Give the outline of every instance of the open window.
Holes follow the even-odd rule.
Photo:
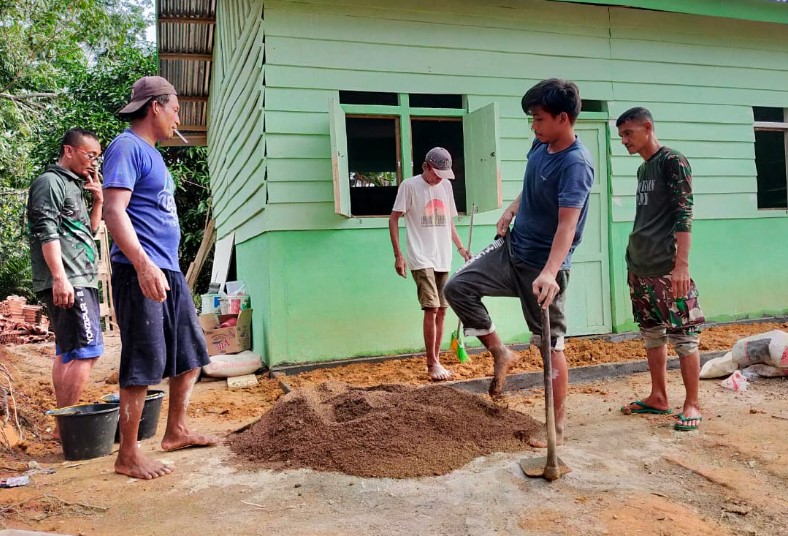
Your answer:
[[[757,175],[757,201],[759,209],[788,209],[788,152],[788,109],[765,107],[753,107],[755,138],[755,156]]]
[[[404,179],[420,174],[424,157],[431,147],[444,146],[452,155],[455,178],[452,185],[458,212],[466,212],[473,203],[479,212],[501,207],[501,196],[497,104],[492,104],[471,113],[466,113],[462,95],[419,95],[355,92],[340,92],[340,99],[330,98],[329,106],[335,212],[344,216],[389,216],[400,184]]]

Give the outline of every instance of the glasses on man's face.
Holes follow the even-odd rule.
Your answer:
[[[104,158],[99,155],[92,152],[89,152],[79,148],[71,146],[73,148],[85,155],[91,162],[100,163],[101,163],[103,159]]]

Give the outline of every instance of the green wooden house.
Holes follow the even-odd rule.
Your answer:
[[[640,104],[654,112],[660,141],[685,153],[693,167],[696,211],[691,264],[707,317],[717,320],[788,313],[788,200],[785,195],[788,140],[788,3],[768,0],[551,1],[539,0],[398,0],[216,0],[206,131],[218,238],[234,233],[237,277],[247,282],[254,308],[254,346],[269,365],[416,351],[423,345],[414,283],[396,276],[386,222],[399,181],[417,173],[427,148],[445,145],[455,157],[459,233],[467,239],[469,212],[476,205],[474,251],[491,241],[502,203],[509,203],[521,189],[526,153],[533,138],[519,102],[523,92],[540,79],[557,76],[578,82],[585,102],[576,130],[595,158],[596,179],[584,242],[577,251],[568,298],[569,331],[573,336],[634,330],[625,277],[624,253],[634,213],[635,173],[641,161],[621,147],[614,124],[620,112]],[[487,301],[503,339],[521,343],[529,338],[518,304],[509,298]]]

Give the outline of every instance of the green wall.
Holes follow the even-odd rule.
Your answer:
[[[658,10],[672,12],[766,22],[775,22],[788,23],[788,10],[784,4],[778,0],[717,0],[713,1],[705,0],[606,0],[602,2],[598,0],[556,0],[564,2],[591,4],[606,4],[619,6]]]
[[[421,333],[422,313],[418,307],[414,282],[395,275],[388,234],[382,230],[367,230],[357,233],[351,246],[346,242],[342,231],[315,231],[272,232],[240,244],[237,249],[238,276],[248,282],[253,301],[254,348],[270,365],[325,360],[347,357],[424,351]],[[702,308],[709,319],[718,321],[788,313],[788,288],[783,267],[788,265],[788,250],[782,245],[788,233],[788,221],[740,220],[727,221],[700,221],[694,225],[691,261],[691,271],[700,291]],[[631,224],[614,224],[613,229],[613,296],[615,332],[635,330],[631,315],[623,257]],[[516,299],[501,298],[485,300],[499,332],[506,342],[527,342],[529,335]],[[449,311],[444,338],[444,346],[456,324],[456,317]],[[495,231],[490,227],[479,227],[477,237],[486,237]],[[475,339],[468,339],[468,345],[479,345]]]
[[[240,244],[237,248],[238,277],[248,282],[254,309],[254,348],[270,364],[312,361],[357,356],[412,352],[424,349],[421,329],[422,313],[419,307],[413,280],[400,278],[395,272],[388,232],[381,229],[358,231],[352,244],[348,244],[342,231],[312,231],[272,232]],[[508,299],[490,300],[490,311],[503,336],[512,341],[524,342],[529,337],[517,301]],[[445,344],[458,320],[450,311],[446,321]],[[478,240],[494,235],[494,229],[488,226],[475,228]],[[461,226],[460,233],[468,231]]]
[[[513,199],[520,190],[525,154],[531,142],[528,123],[519,106],[522,93],[540,79],[556,76],[576,80],[584,98],[606,102],[610,122],[630,106],[645,105],[655,114],[660,141],[685,153],[694,171],[696,221],[692,263],[708,318],[729,318],[786,310],[788,296],[783,276],[787,252],[788,211],[757,210],[752,106],[788,107],[788,27],[772,16],[780,4],[764,8],[763,22],[575,3],[521,0],[503,5],[498,1],[344,0],[218,0],[214,84],[211,92],[209,153],[218,235],[236,234],[239,276],[249,283],[255,308],[255,344],[271,364],[420,349],[419,310],[414,308],[413,283],[393,276],[386,218],[345,218],[334,213],[328,103],[340,90],[463,94],[471,111],[497,101],[500,111],[503,203]],[[634,213],[635,173],[641,158],[626,154],[612,125],[609,162],[610,249],[613,328],[632,328],[623,273],[623,254]],[[518,308],[498,303],[497,323],[508,340],[526,340]],[[477,216],[477,225],[492,225],[500,214],[494,210]],[[713,3],[732,12],[733,1]]]

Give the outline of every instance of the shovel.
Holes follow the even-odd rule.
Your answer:
[[[542,325],[541,350],[544,367],[545,401],[547,437],[547,457],[527,458],[520,461],[520,466],[527,477],[542,477],[550,481],[556,480],[566,473],[571,472],[570,468],[558,458],[556,450],[556,434],[552,379],[550,323],[548,308],[542,308]]]

